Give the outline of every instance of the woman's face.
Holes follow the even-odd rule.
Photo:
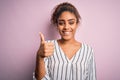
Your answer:
[[[72,13],[68,11],[66,11],[62,13],[58,19],[58,22],[57,27],[62,39],[67,40],[74,39],[74,37],[76,30],[78,26],[79,25],[75,22],[77,21],[75,15]]]

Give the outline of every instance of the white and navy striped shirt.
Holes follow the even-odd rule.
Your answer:
[[[89,46],[86,44],[82,43],[82,46],[81,47],[71,59],[68,59],[68,58],[64,53],[60,46],[58,45],[57,40],[52,40],[53,43],[54,41],[55,49],[53,55],[44,59],[45,63],[46,74],[44,78],[41,80],[96,80],[96,74],[94,58],[93,49]]]

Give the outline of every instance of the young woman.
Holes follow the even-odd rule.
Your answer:
[[[55,40],[45,41],[44,36],[41,32],[40,34],[41,42],[40,47],[37,53],[36,61],[35,78],[38,80],[96,80],[95,66],[93,50],[91,47],[84,43],[82,43],[76,40],[75,37],[75,33],[77,29],[79,24],[80,24],[80,20],[81,18],[77,10],[71,3],[65,2],[56,6],[51,18],[51,22],[56,26],[61,37],[60,39]]]

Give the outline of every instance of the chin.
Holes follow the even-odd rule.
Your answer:
[[[67,41],[73,39],[69,36],[66,36],[62,37],[62,39]]]

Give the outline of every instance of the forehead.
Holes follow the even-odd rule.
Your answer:
[[[76,20],[76,18],[74,14],[68,11],[63,11],[65,12],[62,12],[58,19],[59,20]]]

